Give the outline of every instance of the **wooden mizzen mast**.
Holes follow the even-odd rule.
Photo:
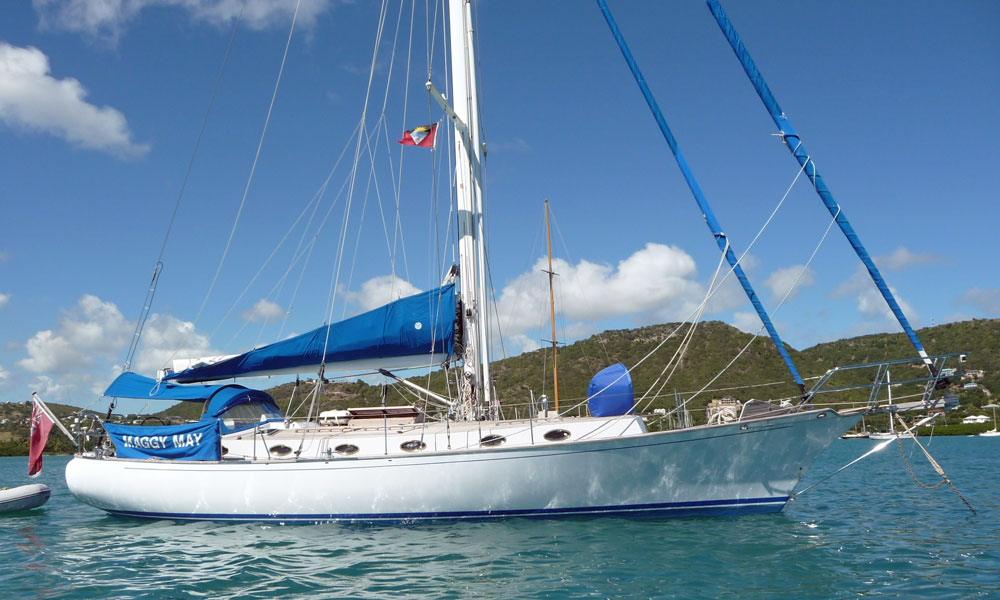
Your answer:
[[[554,402],[555,410],[558,414],[559,408],[559,402],[558,379],[557,342],[555,324],[554,302],[553,279],[555,274],[552,269],[552,263],[551,240],[549,222],[549,204],[547,198],[545,201],[546,225],[546,229],[548,253],[548,269],[546,272],[549,278],[550,308],[552,336],[551,340],[553,353],[553,378]]]

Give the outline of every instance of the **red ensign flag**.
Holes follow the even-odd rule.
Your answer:
[[[35,477],[42,471],[42,453],[45,447],[50,431],[55,423],[37,402],[33,402],[33,411],[31,416],[29,446],[29,477]]]

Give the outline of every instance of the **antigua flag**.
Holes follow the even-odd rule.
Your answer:
[[[29,451],[29,477],[36,477],[42,471],[42,454],[47,442],[50,431],[54,424],[54,420],[49,415],[41,406],[37,401],[33,401],[33,409],[30,424]]]
[[[438,124],[434,124],[419,126],[411,130],[404,131],[402,139],[397,140],[399,144],[433,148],[435,145],[436,131]]]

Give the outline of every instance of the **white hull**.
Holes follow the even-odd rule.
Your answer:
[[[903,439],[912,439],[915,435],[908,433],[902,433],[882,432],[880,433],[870,433],[868,437],[873,440],[889,440],[898,438]]]
[[[38,507],[46,503],[50,497],[51,491],[49,487],[43,484],[30,484],[13,488],[7,488],[0,490],[0,513],[12,512],[26,510]]]
[[[152,518],[294,522],[353,521],[386,521],[587,514],[727,514],[780,511],[803,474],[826,448],[859,419],[825,409],[745,422],[656,433],[625,434],[607,438],[488,448],[442,450],[384,456],[354,456],[301,460],[226,460],[218,462],[186,462],[75,457],[66,468],[67,487],[78,500],[114,514]]]

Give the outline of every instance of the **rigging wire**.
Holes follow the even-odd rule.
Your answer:
[[[775,208],[746,249],[737,260],[735,264],[730,267],[717,286],[710,286],[701,305],[697,308],[666,337],[644,357],[613,382],[609,383],[605,388],[596,393],[599,394],[626,375],[630,373],[654,354],[683,327],[684,323],[689,321],[702,311],[702,305],[707,305],[708,300],[717,292],[746,256],[772,220],[778,209],[784,202],[805,169],[801,167]],[[757,338],[763,330],[763,325],[742,350],[717,374],[701,389],[678,406],[668,412],[666,416],[672,415],[685,407],[689,402],[702,393],[736,362]],[[779,304],[772,314],[783,304],[797,284],[828,235],[836,216],[828,226],[819,243],[814,250],[809,260]],[[573,406],[569,410],[578,408],[588,401],[592,396]],[[655,394],[649,401],[648,406],[659,394]],[[634,410],[638,403],[632,405]]]
[[[366,121],[376,64],[387,15],[387,1],[383,0],[380,10],[362,113],[361,118],[361,128],[356,145],[353,163],[349,180],[349,187],[345,204],[340,238],[336,255],[336,266],[332,275],[328,295],[328,305],[325,336],[316,389],[312,395],[307,419],[311,419],[314,412],[316,401],[321,392],[324,378],[326,356],[332,327],[333,314],[343,261],[346,237],[353,201],[353,197],[362,145],[366,129],[364,125]],[[306,433],[304,429],[297,453],[301,453],[305,443]]]
[[[562,245],[567,258],[568,263],[572,265],[573,259],[556,217],[553,215],[552,220],[556,230],[559,239]],[[604,353],[606,359],[610,362],[613,361],[607,349],[607,340],[602,337],[598,337],[598,346]],[[589,304],[591,303],[586,290],[583,286],[576,286],[576,292],[583,296],[585,301]]]
[[[223,59],[216,77],[211,95],[183,178],[155,265],[149,288],[143,304],[143,309],[137,322],[133,337],[123,365],[123,371],[128,371],[136,353],[144,326],[151,308],[153,299],[160,274],[163,268],[163,256],[178,213],[180,204],[185,192],[207,125],[231,52],[234,40],[243,16],[246,6],[246,0],[242,0],[241,7],[228,40]]]
[[[192,324],[181,343],[163,363],[164,368],[187,343],[193,333],[217,282],[228,253],[242,214],[262,149],[280,84],[296,22],[301,0],[297,0],[296,5],[271,99],[248,178],[238,210],[220,261],[205,297]]]
[[[232,46],[246,7],[246,0],[242,0],[241,7],[233,26],[205,113],[184,175],[154,268],[147,292],[122,367],[123,372],[129,371],[138,348],[144,327],[149,315],[163,265],[163,256],[185,192],[207,125],[231,52]],[[116,404],[116,398],[112,398],[108,408],[107,417],[109,419]],[[87,410],[103,397],[102,393],[81,410]],[[97,444],[103,440],[103,433]]]
[[[275,340],[281,340],[289,316],[292,312],[295,301],[317,240],[320,233],[324,228],[347,184],[346,179],[324,215],[312,236],[309,246],[308,253],[304,262],[291,297],[289,301],[289,306]],[[362,121],[359,121],[333,166],[328,173],[318,192],[321,200],[325,195],[333,176],[347,152],[355,135],[361,136]],[[303,231],[303,237],[308,233],[309,223]],[[314,217],[310,216],[310,225]],[[315,205],[318,209],[319,202]],[[288,269],[291,270],[291,264]]]
[[[817,254],[819,249],[825,241],[833,225],[836,221],[837,215],[831,220],[826,230],[807,261],[792,284],[779,302],[770,312],[773,315],[777,313],[784,304],[798,284],[802,277]],[[730,362],[701,389],[682,403],[676,408],[668,412],[667,416],[671,415],[681,409],[698,396],[713,383],[741,357],[761,334],[765,329],[762,325],[751,339]]]

